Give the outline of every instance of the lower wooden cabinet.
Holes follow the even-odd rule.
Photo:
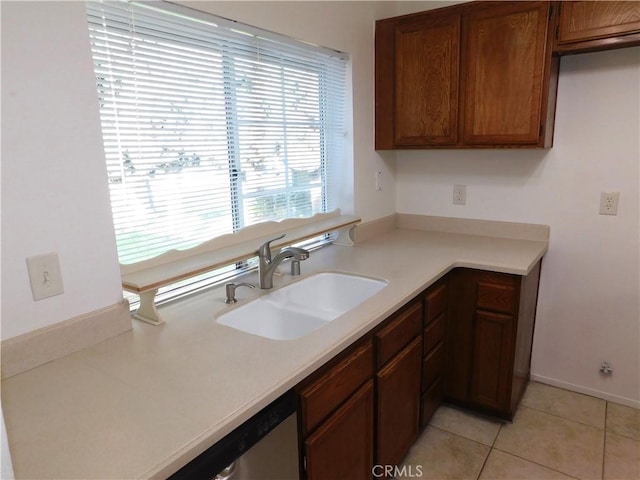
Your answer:
[[[448,319],[448,277],[445,277],[427,290],[424,299],[424,306],[425,310],[424,321],[425,325],[423,333],[423,357],[421,391],[421,408],[420,423],[421,427],[425,427],[444,397],[444,379],[446,359],[446,335]]]
[[[373,331],[298,385],[298,427],[300,451],[300,477],[307,480],[358,479],[371,479],[374,464],[395,465],[400,463],[418,435],[421,403],[421,387],[423,312],[422,298],[419,297],[401,309]]]
[[[402,460],[417,437],[419,432],[420,399],[421,387],[422,334],[424,311],[422,299],[419,297],[384,323],[382,328],[375,335],[375,343],[377,347],[378,370],[376,374],[376,398],[377,402],[376,421],[376,437],[375,464],[380,465],[398,465]]]
[[[470,395],[471,401],[483,406],[497,410],[508,407],[510,398],[509,379],[514,347],[513,334],[516,327],[514,316],[490,312],[476,311],[475,319]]]
[[[468,269],[456,269],[449,274],[451,291],[449,316],[447,371],[445,385],[445,394],[448,399],[463,406],[474,408],[510,420],[513,416],[528,382],[540,267],[540,261],[527,276],[522,276]]]
[[[422,341],[421,337],[417,337],[376,375],[377,385],[377,427],[376,438],[377,442],[376,457],[376,464],[385,465],[396,465],[400,463],[419,434],[421,360],[422,356]]]
[[[373,465],[374,425],[374,394],[373,381],[369,380],[354,394],[313,433],[304,442],[306,479],[313,480],[343,479],[364,480],[370,480]]]
[[[374,383],[375,363],[373,341],[370,334],[347,349],[297,386],[298,404],[298,428],[300,451],[300,478],[315,480],[339,478],[370,479],[374,456]]]
[[[527,276],[522,276],[460,268],[453,270],[369,333],[298,385],[298,426],[300,453],[300,478],[309,480],[372,479],[374,465],[390,466],[399,465],[441,402],[445,400],[506,419],[512,418],[528,380],[540,268],[540,261]]]

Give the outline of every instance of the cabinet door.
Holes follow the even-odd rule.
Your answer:
[[[399,21],[395,31],[395,102],[393,116],[395,120],[394,145],[401,146],[453,145],[457,142],[458,128],[457,116],[458,108],[459,46],[460,14],[418,16]]]
[[[447,344],[446,352],[447,356],[445,368],[445,389],[446,395],[449,399],[460,402],[466,402],[469,397],[469,387],[471,375],[473,344],[473,319],[476,308],[476,274],[474,270],[458,268],[449,273],[450,283],[450,312],[446,338]]]
[[[640,31],[640,2],[636,1],[566,1],[561,4],[562,9],[559,19],[557,44],[561,44],[592,40],[609,38]]]
[[[513,358],[515,321],[513,316],[503,314],[487,312],[478,310],[475,315],[474,324],[474,341],[472,367],[471,399],[475,404],[495,410],[500,410],[508,413],[510,405],[510,399],[511,379],[513,367]]]
[[[326,372],[316,377],[312,383],[301,389],[300,396],[301,432],[304,436],[316,427],[333,411],[356,391],[364,382],[372,377],[374,373],[374,359],[372,343],[370,339],[357,346],[349,349],[348,354]]]
[[[373,381],[369,380],[343,405],[334,413],[311,435],[305,440],[304,445],[306,464],[306,476],[308,480],[344,479],[363,480],[371,480],[373,464],[373,447],[374,429],[373,424],[374,398]]]
[[[465,78],[464,99],[463,142],[467,145],[518,145],[545,146],[542,137],[545,128],[551,64],[551,48],[548,44],[549,2],[506,2],[502,5],[470,9],[464,17],[463,24],[465,57],[463,61]]]
[[[384,368],[377,375],[377,448],[376,463],[382,465],[396,465],[401,461],[417,437],[419,431],[421,367],[422,349],[421,338],[417,337]]]

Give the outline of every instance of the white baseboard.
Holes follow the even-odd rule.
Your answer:
[[[111,306],[76,317],[2,341],[0,345],[1,359],[1,378],[9,377],[70,354],[132,329],[132,322],[127,299]]]
[[[583,394],[603,399],[635,408],[640,409],[640,400],[620,396],[594,389],[574,384],[556,379],[535,374],[530,375],[531,380]]]

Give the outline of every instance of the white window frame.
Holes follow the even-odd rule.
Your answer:
[[[247,39],[248,45],[258,40],[269,46],[277,46],[285,51],[300,49],[302,45],[306,51],[339,59],[344,65],[342,112],[342,121],[346,121],[349,115],[346,111],[346,105],[349,60],[346,54],[310,44],[307,44],[273,33],[177,5],[160,1],[146,2],[102,2],[88,1],[87,6],[106,5],[125,5],[133,9],[144,9],[150,13],[154,13],[187,22],[205,28],[227,29],[236,33],[240,31]],[[327,139],[323,138],[320,147],[323,151],[322,167],[320,173],[322,180],[322,208],[319,212],[326,212],[340,206],[337,192],[340,190],[341,174],[337,172],[343,168],[348,158],[346,140],[346,127],[342,124],[342,132],[332,133],[336,145],[332,157],[328,158],[324,151],[328,149]],[[237,182],[243,167],[238,168],[239,159],[238,155],[229,155],[230,202],[232,203],[232,230],[220,233],[232,233],[246,225],[240,212],[243,208],[241,197],[238,193]],[[238,152],[238,146],[233,144],[237,140],[237,136],[233,135],[233,129],[238,125],[234,123],[234,110],[238,105],[231,100],[226,123],[228,132],[232,133],[228,138],[228,150]],[[252,265],[242,261],[231,273],[226,268],[224,272],[218,272],[227,277],[241,272]],[[122,164],[120,165],[121,175],[125,175],[128,167],[125,152],[121,151]],[[326,98],[320,98],[321,108],[330,105]],[[171,291],[184,291],[184,286],[171,287]],[[234,96],[235,92],[229,90],[225,95]],[[202,288],[202,280],[197,280],[196,284]],[[103,87],[98,79],[98,91]],[[110,181],[117,183],[117,176]],[[204,280],[205,286],[212,280]],[[113,219],[117,229],[117,220]],[[272,220],[280,220],[283,216]],[[231,61],[227,65],[234,65]],[[234,41],[238,42],[237,35]],[[290,198],[287,192],[286,199]],[[101,75],[96,73],[97,78]]]

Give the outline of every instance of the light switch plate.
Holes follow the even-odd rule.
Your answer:
[[[50,253],[26,258],[29,275],[33,299],[37,301],[46,298],[64,293],[63,285],[59,261],[57,253]]]

